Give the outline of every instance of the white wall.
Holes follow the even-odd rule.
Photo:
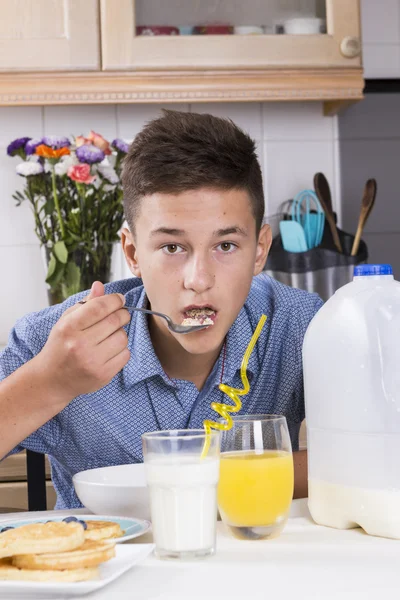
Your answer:
[[[38,310],[48,305],[44,279],[45,271],[38,242],[33,231],[33,220],[28,204],[16,207],[11,195],[24,181],[14,173],[18,158],[11,158],[6,155],[6,147],[12,139],[23,136],[38,137],[45,135],[74,135],[85,134],[92,128],[110,140],[117,136],[130,139],[140,130],[144,123],[158,114],[161,106],[149,105],[108,105],[102,106],[4,107],[0,107],[0,259],[1,277],[0,312],[0,346],[6,343],[8,333],[17,318],[28,312]],[[340,217],[338,139],[336,117],[323,117],[321,103],[305,103],[250,103],[170,105],[170,108],[211,113],[215,115],[229,117],[256,139],[263,172],[267,210],[267,215],[276,213],[281,203],[290,198],[302,189],[312,187],[313,174],[318,171],[324,171],[331,185],[335,207]],[[119,251],[114,258],[113,279],[129,276],[129,271],[125,267]]]
[[[360,6],[361,11],[362,47],[365,78],[400,78],[400,0],[361,0]]]

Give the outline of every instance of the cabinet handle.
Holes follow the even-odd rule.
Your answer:
[[[360,55],[361,49],[361,43],[359,38],[351,36],[346,36],[348,37],[343,38],[340,45],[340,50],[343,56],[347,58],[354,58]]]

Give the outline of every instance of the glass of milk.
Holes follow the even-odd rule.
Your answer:
[[[208,435],[202,430],[171,430],[145,433],[142,437],[145,468],[150,500],[151,517],[156,556],[160,558],[188,559],[201,558],[214,554],[216,545],[217,495],[217,487],[219,476],[220,431],[213,431]],[[202,452],[208,436],[210,444],[207,453],[203,458]]]

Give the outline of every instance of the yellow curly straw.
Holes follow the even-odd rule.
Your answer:
[[[243,389],[236,389],[225,384],[220,384],[218,388],[232,400],[234,404],[230,405],[214,402],[211,403],[211,408],[224,419],[226,420],[226,423],[220,423],[209,420],[204,420],[203,425],[205,430],[206,436],[201,456],[202,459],[207,455],[210,445],[210,438],[211,428],[221,431],[225,431],[230,430],[233,424],[233,420],[229,413],[235,413],[240,411],[242,404],[238,396],[246,395],[250,390],[250,386],[247,375],[247,371],[248,361],[267,319],[266,315],[262,315],[255,330],[244,354],[241,365],[240,371]]]

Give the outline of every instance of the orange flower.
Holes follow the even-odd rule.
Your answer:
[[[73,180],[79,183],[90,184],[94,181],[96,177],[90,174],[90,165],[83,163],[84,164],[74,165],[70,166],[66,174]]]
[[[63,147],[58,149],[54,149],[44,144],[40,144],[42,145],[37,146],[35,152],[39,156],[50,159],[58,159],[65,155],[69,155],[70,151],[68,147]]]
[[[110,155],[111,154],[110,145],[108,141],[99,134],[91,130],[89,134],[87,139],[95,146],[103,151],[106,155]]]

